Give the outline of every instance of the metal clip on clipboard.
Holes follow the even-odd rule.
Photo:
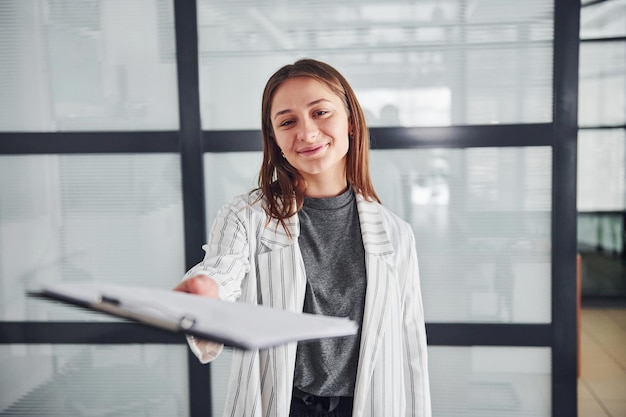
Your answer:
[[[101,293],[91,307],[96,310],[117,316],[122,318],[135,320],[143,323],[147,323],[168,330],[178,332],[192,330],[197,320],[192,316],[187,314],[179,316],[162,305],[156,305],[149,303],[133,300],[125,302],[116,297]],[[161,317],[157,317],[153,312],[158,312]],[[150,310],[151,314],[145,313],[145,310]]]

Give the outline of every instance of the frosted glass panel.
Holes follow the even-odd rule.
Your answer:
[[[202,127],[207,130],[228,129],[258,129],[262,89],[268,77],[280,67],[302,57],[310,57],[326,61],[344,73],[357,92],[371,126],[439,126],[496,123],[523,123],[550,122],[552,118],[553,1],[547,0],[482,0],[476,1],[416,2],[290,1],[288,5],[282,0],[246,3],[225,1],[198,0],[198,20]]]
[[[372,152],[371,169],[375,187],[384,204],[413,225],[416,236],[427,322],[508,322],[549,323],[551,319],[551,149],[547,147],[519,148],[430,149],[376,150]],[[245,193],[254,188],[261,160],[261,152],[204,154],[208,227],[212,222],[220,207],[238,194]]]
[[[246,193],[259,186],[257,181],[262,159],[262,152],[232,152],[230,153],[204,153],[205,186],[207,221],[207,226],[210,227],[218,212],[221,207],[232,200],[235,196]]]
[[[601,43],[597,42],[583,42],[580,46],[579,95],[578,101],[579,105],[579,126],[610,126],[626,124],[626,41]]]
[[[0,393],[0,415],[7,417],[20,416],[61,416],[172,417],[188,415],[187,346],[132,345],[118,346],[38,345],[1,345],[0,350]]]
[[[178,129],[178,108],[173,19],[173,1],[119,0],[3,0],[0,4],[0,100],[0,131],[143,130]]]
[[[223,351],[210,365],[211,367],[211,371],[212,411],[214,417],[222,416],[227,394],[228,380],[230,373],[233,349],[227,347]]]
[[[414,229],[420,266],[425,313],[427,322],[487,322],[550,323],[551,316],[551,148],[546,147],[512,148],[430,149],[377,150],[372,153],[371,168],[375,187],[384,204],[411,223]]]
[[[600,130],[580,130],[578,136],[577,198],[577,207],[579,211],[595,211],[622,210],[626,209],[626,171],[625,167],[626,153],[626,131],[622,129],[604,129]]]
[[[430,374],[433,417],[548,417],[552,415],[551,394],[551,353],[549,348],[487,347],[455,347],[429,346],[429,370]]]
[[[25,297],[25,291],[33,289],[42,283],[85,280],[170,288],[177,283],[184,272],[184,250],[180,168],[178,154],[68,155],[0,156],[0,289],[0,321],[112,319],[40,300]]]
[[[581,8],[580,25],[580,35],[581,39],[601,38],[626,36],[626,0],[609,0]],[[582,1],[583,5],[590,1]]]
[[[455,347],[429,346],[429,365],[433,411],[433,417],[551,417],[551,357],[549,348],[485,347]],[[228,348],[211,366],[211,375],[213,391],[213,415],[221,417],[226,396],[225,386],[228,380],[231,356],[231,352]]]

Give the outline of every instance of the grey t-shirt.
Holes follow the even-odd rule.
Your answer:
[[[299,217],[301,229],[299,241],[307,277],[307,284],[304,305],[304,312],[340,317],[348,317],[362,325],[366,284],[365,254],[354,191],[350,188],[338,197],[326,198],[305,198],[303,207],[299,213]],[[353,396],[359,352],[360,330],[356,336],[323,339],[316,341],[298,343],[294,382],[294,386],[304,392],[318,396]]]

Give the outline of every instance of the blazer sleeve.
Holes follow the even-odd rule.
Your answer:
[[[246,205],[238,205],[236,201],[221,209],[213,223],[208,241],[203,247],[205,255],[202,261],[193,267],[184,275],[183,280],[196,275],[206,275],[214,279],[219,287],[219,296],[220,300],[234,301],[238,299],[241,294],[241,287],[242,281],[248,272],[250,264],[249,240],[242,214],[245,215]],[[223,344],[188,336],[187,339],[191,349],[202,363],[207,363],[215,359],[223,349]]]
[[[405,347],[404,352],[406,398],[407,402],[406,415],[414,417],[432,417],[428,366],[427,343],[424,314],[420,283],[419,269],[415,245],[415,240],[412,230],[409,225],[408,241],[405,247],[408,251],[405,266],[405,279],[404,330],[403,334]]]

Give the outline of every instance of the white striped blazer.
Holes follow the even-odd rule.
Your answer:
[[[357,204],[366,257],[367,284],[360,353],[355,392],[353,417],[431,416],[431,409],[427,359],[427,344],[414,236],[410,225],[378,203],[367,201],[357,194]],[[220,211],[213,224],[203,261],[188,271],[185,277],[201,274],[209,275],[218,282],[221,299],[264,305],[296,312],[302,312],[305,291],[306,275],[298,242],[299,230],[298,215],[293,216],[287,223],[291,236],[274,220],[269,221],[256,194],[238,196]],[[260,351],[234,351],[224,417],[287,417],[289,413],[297,343],[291,343]],[[211,361],[222,350],[219,344],[190,339],[190,347],[203,363]]]

